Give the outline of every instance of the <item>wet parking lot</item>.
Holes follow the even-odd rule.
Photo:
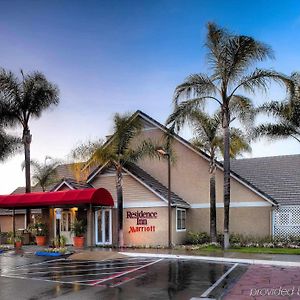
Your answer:
[[[221,296],[220,289],[226,280],[225,276],[232,272],[242,273],[246,267],[229,264],[206,262],[195,260],[170,259],[134,257],[102,261],[84,261],[65,259],[55,259],[51,260],[34,257],[30,258],[15,256],[0,256],[1,267],[0,286],[0,300],[21,299],[107,299],[111,300],[116,299],[190,299],[194,297],[198,298],[202,295],[218,296],[213,294],[216,289]],[[213,289],[214,285],[218,288]]]

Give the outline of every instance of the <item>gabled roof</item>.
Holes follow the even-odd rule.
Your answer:
[[[83,189],[92,188],[94,187],[90,184],[86,182],[82,182],[82,181],[79,182],[71,178],[64,178],[59,182],[55,185],[55,186],[51,188],[51,191],[55,191],[59,189],[61,186],[65,185],[69,187],[71,189],[75,189],[73,190],[79,189]]]
[[[166,200],[168,200],[168,188],[166,187],[142,169],[136,165],[132,163],[128,163],[124,166],[124,170],[132,174],[144,183],[145,185],[153,190],[159,194]],[[189,208],[190,206],[189,204],[176,194],[173,192],[171,192],[171,205],[174,206]]]
[[[168,203],[168,188],[166,187],[138,166],[132,163],[126,163],[123,169],[124,173],[129,175],[142,184],[148,189],[159,197],[165,202]],[[175,193],[171,192],[171,205],[175,207],[179,207],[188,208],[191,206]],[[97,174],[111,174],[115,172],[109,163],[108,163],[103,166],[98,168]]]
[[[253,185],[263,191],[278,203],[282,205],[291,205],[300,204],[300,155],[288,155],[284,156],[278,156],[231,160],[231,166],[232,170],[244,178]]]
[[[237,172],[232,168],[231,169],[231,177],[235,179],[239,182],[269,202],[273,205],[277,205],[277,201],[270,195],[251,182],[249,181],[243,176]],[[177,134],[172,132],[172,136],[177,140],[202,157],[206,160],[209,161],[210,158],[208,154],[201,150],[195,147],[189,142]],[[156,126],[165,132],[167,132],[168,128],[157,121],[148,115],[143,112],[139,110],[135,113],[135,116],[139,116],[144,119]],[[223,165],[221,162],[217,162],[217,167],[222,170],[223,170]]]

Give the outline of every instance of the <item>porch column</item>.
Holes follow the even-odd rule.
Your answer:
[[[90,205],[87,210],[87,246],[90,247],[94,246],[94,230],[93,213],[93,209],[91,205]]]
[[[50,240],[54,238],[54,223],[53,219],[54,215],[54,210],[51,208],[43,208],[42,211],[42,216],[43,222],[47,225],[48,233],[48,242],[49,244]]]

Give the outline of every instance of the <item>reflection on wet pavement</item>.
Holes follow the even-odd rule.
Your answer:
[[[220,278],[233,265],[199,261],[195,260],[171,259],[135,258],[130,258],[102,261],[77,261],[65,259],[46,261],[25,258],[14,260],[10,257],[0,257],[1,268],[0,287],[6,286],[6,289],[0,288],[0,299],[51,299],[55,298],[60,299],[120,299],[189,299],[193,297],[198,297]],[[16,288],[28,285],[32,288],[20,294]]]

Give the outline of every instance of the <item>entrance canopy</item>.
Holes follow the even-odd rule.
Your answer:
[[[0,208],[8,208],[12,209],[19,208],[36,208],[49,207],[80,206],[89,204],[95,206],[114,206],[114,202],[112,196],[106,189],[102,188],[97,189],[89,188],[91,189],[73,190],[62,191],[52,192],[42,192],[36,193],[18,194],[6,195],[0,196]]]

